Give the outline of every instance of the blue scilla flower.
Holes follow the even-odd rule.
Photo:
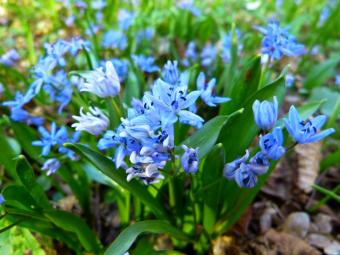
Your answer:
[[[43,86],[43,90],[48,94],[51,100],[59,103],[58,113],[60,113],[63,109],[70,102],[73,93],[72,84],[67,78],[67,74],[64,70],[60,70],[54,74],[50,76],[49,81],[49,82],[44,84]]]
[[[54,121],[51,125],[51,127],[50,131],[47,130],[42,126],[39,127],[38,130],[41,136],[41,140],[33,141],[32,143],[34,146],[38,146],[42,147],[42,151],[41,155],[43,156],[47,156],[50,152],[53,146],[58,145],[62,145],[67,138],[67,132],[65,127],[61,127],[60,129],[57,129],[57,125]],[[65,131],[66,133],[66,139],[65,136]]]
[[[258,99],[254,102],[252,107],[256,124],[263,130],[269,130],[274,127],[278,117],[278,102],[276,98],[277,97],[273,97],[273,102],[270,102],[265,100],[261,102]]]
[[[124,9],[120,9],[118,13],[118,21],[120,29],[124,30],[128,30],[129,28],[132,24],[134,20],[135,15],[134,12],[129,11]]]
[[[277,160],[282,157],[282,156],[285,152],[285,148],[282,146],[283,142],[283,138],[282,129],[280,128],[274,128],[272,132],[260,137],[259,144],[263,155],[267,158],[273,160]]]
[[[51,158],[44,162],[43,167],[42,165],[42,170],[45,171],[46,171],[46,175],[48,175],[48,176],[56,172],[61,166],[61,164],[59,160],[55,158]]]
[[[253,172],[250,164],[241,163],[240,166],[235,173],[235,174],[234,178],[236,183],[241,187],[251,188],[257,185],[257,175]]]
[[[225,63],[229,63],[231,59],[232,38],[232,33],[231,31],[227,34],[223,35],[222,40],[221,51],[221,55],[224,62]],[[237,28],[235,31],[237,43],[237,48],[238,54],[240,53],[243,47],[243,46],[240,41],[241,34],[239,30]]]
[[[18,53],[15,49],[11,49],[8,51],[0,57],[0,64],[2,64],[8,66],[13,66],[17,60],[18,61],[20,58],[20,57]]]
[[[105,150],[110,148],[114,148],[115,146],[119,144],[119,138],[116,133],[112,130],[107,130],[104,134],[102,138],[99,141],[97,145],[97,147],[101,150]]]
[[[132,58],[136,66],[142,70],[143,72],[150,73],[157,72],[159,71],[159,67],[154,63],[155,61],[154,57],[150,56],[140,55],[132,55]]]
[[[172,61],[168,60],[164,66],[162,70],[162,76],[164,81],[170,84],[174,85],[178,82],[180,77],[180,73],[177,66],[178,64],[178,62],[176,61]]]
[[[150,99],[155,106],[159,109],[163,127],[176,122],[178,118],[180,122],[188,124],[193,126],[200,127],[204,121],[201,117],[187,110],[186,109],[193,105],[201,94],[201,91],[193,91],[187,94],[187,86],[180,86],[174,87],[158,79],[155,83],[152,90],[152,95]]]
[[[131,167],[126,170],[127,176],[127,181],[129,181],[133,179],[138,177],[144,184],[148,185],[150,184],[157,183],[161,180],[159,179],[164,179],[164,176],[159,172],[158,167],[158,166],[153,164],[149,164],[145,165],[141,164],[142,165],[135,165]]]
[[[28,125],[32,125],[39,126],[43,124],[44,123],[44,119],[40,117],[31,115],[25,110],[21,108],[17,107],[13,108],[11,108],[11,113],[10,117],[13,121],[26,123]]]
[[[90,92],[98,96],[103,98],[116,96],[120,91],[120,83],[119,78],[111,61],[107,61],[105,65],[105,72],[102,67],[100,67],[93,71],[91,71],[84,77],[86,81],[80,88],[81,92],[85,91]]]
[[[201,55],[201,62],[202,66],[207,67],[211,65],[216,59],[217,55],[217,50],[215,46],[211,44],[207,44],[202,50]]]
[[[224,175],[227,179],[231,180],[235,180],[239,187],[244,187],[251,188],[255,186],[257,182],[257,176],[266,173],[269,167],[269,161],[263,156],[262,152],[258,152],[255,156],[250,159],[249,163],[246,163],[249,157],[248,149],[245,155],[229,163],[224,166]]]
[[[65,126],[61,126],[58,130],[56,123],[54,121],[51,125],[50,131],[46,130],[44,127],[40,126],[38,130],[41,136],[41,139],[32,142],[33,145],[42,147],[42,151],[41,156],[47,156],[50,152],[51,150],[55,145],[58,149],[59,153],[66,154],[69,158],[73,160],[76,159],[74,152],[64,147],[63,144],[67,142],[77,142],[79,139],[80,133],[78,132],[74,132],[70,139],[70,137]]]
[[[198,55],[195,42],[191,41],[189,43],[185,52],[184,59],[183,58],[182,62],[184,66],[188,66],[192,63],[193,63],[198,59]]]
[[[35,94],[38,94],[43,85],[43,84],[52,82],[51,77],[52,77],[51,73],[54,68],[55,68],[57,63],[56,62],[53,57],[47,56],[48,57],[40,58],[37,64],[33,67],[31,71],[35,79],[35,80],[30,86],[30,87]]]
[[[75,120],[79,122],[80,123],[76,123],[72,124],[72,127],[76,129],[74,130],[81,131],[85,131],[91,134],[96,136],[100,135],[103,131],[107,129],[109,122],[109,120],[98,107],[90,107],[88,113],[84,114],[83,109],[84,108],[80,108],[80,116],[72,116]]]
[[[199,148],[194,149],[192,148],[188,148],[187,146],[183,145],[182,144],[182,148],[185,150],[182,156],[181,161],[181,165],[183,168],[183,169],[185,172],[194,174],[197,172],[199,164],[198,152]]]
[[[230,101],[230,98],[224,97],[219,97],[215,95],[214,90],[216,84],[216,80],[215,78],[211,79],[206,85],[206,78],[204,73],[200,72],[199,76],[198,76],[196,84],[197,84],[197,89],[202,92],[201,95],[202,100],[209,106],[215,107],[217,103],[218,104],[224,103]]]
[[[279,23],[274,21],[270,21],[267,27],[257,27],[257,29],[265,35],[262,41],[262,54],[268,54],[271,58],[275,59],[279,59],[284,55],[291,57],[299,56],[304,54],[305,50],[304,45],[297,43],[295,38],[293,35],[289,34],[287,30],[280,27]]]
[[[35,96],[32,90],[28,90],[25,94],[23,94],[20,92],[16,92],[14,99],[15,100],[10,101],[6,101],[2,103],[3,106],[7,106],[11,108],[20,108],[32,100],[34,97]]]
[[[229,163],[225,164],[223,172],[225,177],[230,180],[234,179],[235,173],[237,169],[239,169],[241,164],[246,162],[248,160],[249,156],[249,152],[247,149],[246,152],[244,156],[240,157]]]
[[[67,41],[60,39],[53,44],[45,43],[44,46],[47,56],[48,56],[54,59],[58,65],[63,66],[65,66],[66,62],[64,58],[65,53],[67,53],[68,52],[70,48],[70,44]]]
[[[295,141],[301,144],[316,142],[335,132],[334,128],[330,128],[319,132],[319,129],[325,124],[326,120],[326,116],[320,115],[311,120],[302,120],[298,112],[294,106],[291,106],[290,111],[289,109],[288,119],[284,118],[285,125],[288,131]]]
[[[114,59],[110,59],[119,77],[120,81],[124,81],[127,78],[128,74],[128,61],[124,59],[112,58]]]
[[[70,45],[69,51],[72,56],[75,56],[79,50],[85,49],[86,51],[90,51],[91,43],[89,41],[85,41],[85,40],[79,37],[72,37],[70,42],[69,43],[69,47]]]
[[[122,50],[126,49],[128,43],[126,35],[121,31],[120,31],[111,30],[106,33],[105,34],[103,38],[102,45],[105,48],[109,48]]]
[[[5,201],[5,199],[3,195],[1,193],[0,196],[0,205],[2,205]]]
[[[263,152],[259,151],[261,152],[257,152],[249,161],[250,168],[253,173],[257,175],[261,175],[266,173],[268,171],[270,164],[269,160],[268,159]]]

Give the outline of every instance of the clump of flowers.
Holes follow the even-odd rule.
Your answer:
[[[283,143],[283,135],[281,127],[275,127],[278,117],[278,103],[276,98],[274,96],[273,103],[266,100],[261,102],[257,99],[253,104],[254,119],[259,128],[263,131],[273,130],[269,133],[259,136],[259,143],[260,151],[258,152],[247,162],[247,161],[250,156],[248,149],[245,155],[225,165],[224,170],[224,176],[230,180],[235,180],[240,187],[244,187],[251,188],[255,186],[257,182],[258,176],[266,173],[270,166],[270,160],[278,160],[285,154],[286,150]],[[314,119],[305,121],[301,119],[295,107],[291,106],[288,116],[288,119],[284,119],[286,127],[289,133],[297,143],[304,144],[318,141],[335,132],[334,128],[330,128],[323,131],[319,131],[326,121],[326,116],[322,115],[315,117]]]
[[[127,180],[138,178],[147,184],[154,183],[164,178],[162,172],[168,162],[178,157],[175,151],[175,140],[174,125],[178,122],[195,127],[201,127],[204,121],[201,117],[192,111],[195,107],[196,102],[200,96],[210,106],[229,101],[231,99],[216,96],[213,92],[215,84],[215,79],[211,80],[206,86],[204,73],[200,74],[197,86],[197,90],[189,91],[188,84],[189,80],[188,72],[179,73],[177,62],[168,61],[162,71],[162,77],[155,81],[150,91],[146,91],[142,99],[132,99],[131,107],[127,109],[127,116],[121,119],[121,124],[114,130],[106,130],[103,136],[98,143],[98,148],[104,150],[115,148],[113,159],[117,168],[125,168],[127,175]],[[102,134],[108,125],[108,119],[99,109],[91,108],[91,113],[85,114],[81,112],[81,116],[73,117],[80,122],[72,125],[77,129],[96,135]],[[105,92],[120,86],[117,78],[113,79],[111,75],[99,75],[97,79],[92,75],[103,74],[100,68],[85,75],[86,82],[87,90],[101,97],[113,96],[117,94]],[[183,144],[184,153],[181,160],[181,164],[185,172],[196,173],[199,163],[198,148],[189,148]],[[108,61],[106,69],[113,73],[114,67]],[[105,93],[99,93],[97,89]],[[146,70],[151,71],[149,66]]]
[[[267,27],[256,27],[260,32],[264,34],[264,37],[262,41],[262,54],[268,55],[270,59],[278,60],[284,55],[290,57],[294,57],[299,56],[305,53],[305,49],[304,45],[298,43],[293,35],[289,33],[286,29],[282,28],[278,22],[274,21],[270,21]]]

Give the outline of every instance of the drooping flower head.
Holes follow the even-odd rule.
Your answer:
[[[246,152],[244,156],[240,157],[229,163],[225,164],[224,169],[224,175],[227,179],[231,180],[234,179],[235,174],[236,170],[238,170],[239,169],[241,164],[244,163],[248,160],[249,156],[249,152],[247,149]]]
[[[182,148],[185,150],[182,156],[181,162],[181,166],[182,166],[184,171],[188,173],[192,173],[194,174],[197,172],[199,164],[198,152],[199,148],[194,149],[192,148],[188,148],[187,146],[183,145],[182,144]]]
[[[81,92],[86,91],[96,94],[98,96],[103,98],[116,96],[120,91],[120,85],[119,78],[111,61],[107,61],[105,67],[105,72],[102,67],[100,67],[93,71],[91,71],[84,77],[86,81],[80,89]]]
[[[326,120],[326,116],[320,115],[311,120],[302,120],[298,112],[294,106],[291,106],[290,111],[289,109],[288,119],[284,118],[285,125],[288,131],[295,141],[301,144],[316,142],[335,132],[336,131],[332,128],[327,129],[320,132],[320,128],[325,124]]]
[[[80,109],[80,116],[71,116],[80,123],[76,123],[72,124],[72,128],[73,127],[78,131],[85,131],[91,134],[96,136],[100,135],[103,131],[107,129],[109,122],[109,120],[98,107],[90,107],[89,110],[91,111],[85,114],[84,115],[83,108]]]
[[[274,128],[273,132],[260,137],[260,141],[259,142],[262,153],[266,158],[273,160],[277,160],[282,157],[282,156],[285,152],[285,148],[282,146],[283,142],[283,136],[281,128]]]
[[[278,102],[276,98],[277,97],[273,97],[273,102],[270,102],[265,100],[261,102],[258,99],[254,102],[252,107],[254,115],[254,119],[256,123],[261,129],[265,130],[269,130],[274,127],[278,117]]]
[[[55,158],[51,158],[46,161],[45,162],[42,167],[42,170],[45,171],[46,171],[46,175],[48,175],[48,176],[56,172],[61,166],[61,165],[60,161]]]

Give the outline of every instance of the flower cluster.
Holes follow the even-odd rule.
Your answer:
[[[269,160],[277,160],[282,157],[286,150],[283,145],[283,135],[281,127],[274,127],[278,118],[278,103],[275,96],[273,102],[265,101],[261,102],[257,100],[253,103],[253,107],[254,119],[257,125],[264,131],[272,130],[272,132],[259,136],[259,143],[260,151],[255,154],[247,163],[249,156],[249,151],[247,150],[245,155],[225,165],[224,170],[224,176],[230,180],[235,180],[240,187],[252,188],[256,185],[258,176],[266,173],[270,165]],[[291,106],[288,116],[288,119],[284,119],[286,127],[289,133],[297,143],[304,144],[318,141],[335,132],[333,128],[327,129],[323,131],[319,132],[319,130],[324,124],[326,120],[326,116],[318,116],[311,120],[305,121],[301,119],[295,107]]]
[[[114,130],[106,130],[108,123],[107,117],[97,108],[91,108],[88,114],[81,112],[80,116],[73,117],[80,122],[72,125],[78,130],[83,130],[95,135],[100,135],[105,129],[106,131],[98,143],[98,149],[104,150],[116,148],[113,159],[117,168],[124,168],[127,174],[127,181],[137,177],[147,184],[156,182],[163,178],[162,170],[170,160],[174,160],[179,155],[175,155],[174,132],[174,125],[179,122],[200,128],[204,120],[191,110],[195,108],[195,103],[200,96],[210,107],[220,103],[228,102],[229,98],[217,97],[213,92],[216,79],[212,79],[206,86],[205,81],[205,75],[201,73],[197,82],[198,90],[188,91],[189,73],[179,71],[176,61],[168,61],[162,71],[162,78],[157,79],[154,83],[151,90],[145,92],[142,100],[132,99],[131,108],[127,108],[127,116],[121,119],[121,124]],[[101,97],[113,96],[117,93],[109,93],[115,88],[120,86],[117,78],[113,79],[111,74],[105,74],[101,69],[89,72],[86,81],[87,90]],[[199,159],[197,154],[198,149],[189,148],[183,145],[184,153],[181,160],[181,165],[184,171],[190,173],[195,173],[198,168]],[[106,72],[114,73],[114,68],[111,63],[107,62]]]
[[[267,27],[263,27],[255,26],[259,31],[265,35],[262,41],[262,53],[269,56],[271,58],[276,60],[280,59],[284,55],[290,57],[294,57],[299,56],[305,53],[305,49],[304,45],[297,43],[295,37],[289,33],[285,28],[280,27],[279,23],[274,21],[270,21]]]
[[[51,101],[59,103],[58,110],[59,114],[71,99],[75,83],[67,78],[67,74],[64,68],[66,63],[65,56],[67,53],[71,56],[76,56],[81,49],[89,50],[89,43],[78,37],[74,37],[68,41],[60,39],[53,44],[44,44],[46,55],[39,59],[38,63],[33,67],[32,72],[34,80],[30,85],[28,89],[25,93],[16,92],[14,100],[3,102],[2,105],[9,107],[11,111],[11,120],[18,122],[23,122],[29,125],[36,125],[41,135],[41,140],[33,142],[33,145],[42,147],[42,156],[49,156],[53,147],[57,147],[59,153],[64,154],[69,158],[73,160],[77,158],[75,153],[62,146],[66,142],[74,142],[78,141],[80,132],[76,132],[69,137],[66,126],[63,126],[58,129],[55,123],[51,123],[51,129],[49,132],[43,127],[44,119],[38,116],[31,115],[24,107],[33,100],[42,90],[48,94]],[[60,166],[60,162],[55,158],[49,158],[42,167],[49,174],[54,173]],[[75,82],[79,83],[79,79]]]

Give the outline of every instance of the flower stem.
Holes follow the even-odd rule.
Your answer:
[[[265,84],[265,78],[267,74],[270,64],[271,60],[271,56],[269,56],[268,60],[261,72],[261,74],[260,78],[259,85],[258,84],[259,89],[263,88]]]

